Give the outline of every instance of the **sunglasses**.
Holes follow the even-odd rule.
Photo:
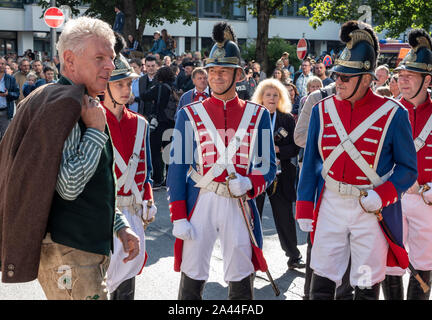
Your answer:
[[[356,77],[361,76],[361,74],[353,75],[345,75],[334,73],[333,73],[332,77],[334,81],[338,81],[336,80],[338,79],[342,80],[340,81],[346,83],[350,81],[350,79]]]

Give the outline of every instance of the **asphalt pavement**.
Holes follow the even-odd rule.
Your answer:
[[[166,189],[161,189],[154,192],[155,199],[158,210],[155,222],[149,225],[146,232],[146,246],[149,257],[146,266],[141,275],[137,276],[135,300],[177,300],[180,277],[180,273],[173,271],[174,260],[173,256],[174,238],[172,234],[172,224],[170,220]],[[268,264],[270,272],[280,291],[280,295],[276,297],[265,273],[257,272],[254,284],[255,290],[255,300],[302,300],[305,274],[305,269],[287,270],[287,258],[281,248],[275,227],[270,205],[266,198],[262,221],[264,240],[263,252]],[[223,261],[219,241],[217,241],[213,251],[210,266],[210,274],[204,290],[203,298],[207,300],[227,300],[227,284],[223,279]],[[0,283],[0,300],[47,300],[37,280],[31,282],[18,284],[10,284]],[[297,230],[298,248],[306,260],[306,242],[307,234],[301,231],[297,224]],[[405,288],[407,288],[408,275],[404,275]]]

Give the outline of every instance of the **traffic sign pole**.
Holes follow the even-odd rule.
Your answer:
[[[44,21],[50,29],[51,41],[51,58],[53,58],[56,54],[56,28],[59,28],[63,23],[65,19],[65,15],[64,14],[59,8],[55,7],[56,1],[54,0],[50,0],[50,3],[51,7],[46,10],[44,14]]]
[[[56,40],[57,36],[56,34],[56,30],[55,28],[51,28],[50,30],[51,40],[51,61],[56,55]],[[51,7],[55,7],[56,3],[55,4],[56,0],[50,0],[50,3]]]

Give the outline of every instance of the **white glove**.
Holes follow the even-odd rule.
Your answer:
[[[431,202],[432,202],[432,183],[428,182],[427,184],[431,189],[423,193],[423,196],[426,201]]]
[[[229,188],[231,192],[234,196],[241,196],[245,194],[249,190],[253,187],[250,179],[247,177],[242,176],[236,173],[235,172],[236,178],[237,179],[230,179],[228,183],[229,183]]]
[[[368,211],[376,211],[382,208],[382,201],[379,195],[373,190],[369,190],[367,194],[367,196],[361,198],[361,202],[364,208]]]
[[[149,209],[147,206],[148,202],[149,201],[145,200],[143,202],[143,214],[142,212],[143,219],[148,220],[149,220],[155,216],[157,212],[157,207],[156,207],[153,202],[152,205]],[[148,217],[147,214],[147,209],[148,211]]]
[[[155,130],[157,128],[158,124],[158,122],[156,118],[152,118],[150,121],[150,125],[149,126],[151,131]]]
[[[195,236],[194,231],[192,225],[188,220],[184,218],[184,219],[175,220],[173,223],[173,229],[172,234],[177,238],[184,240],[194,240]]]
[[[301,230],[304,232],[312,232],[313,230],[313,224],[312,226],[313,220],[311,219],[297,219],[297,221]]]

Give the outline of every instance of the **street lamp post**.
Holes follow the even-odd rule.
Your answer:
[[[199,0],[196,0],[196,47],[196,51],[199,51],[199,42],[198,44],[199,38]]]

